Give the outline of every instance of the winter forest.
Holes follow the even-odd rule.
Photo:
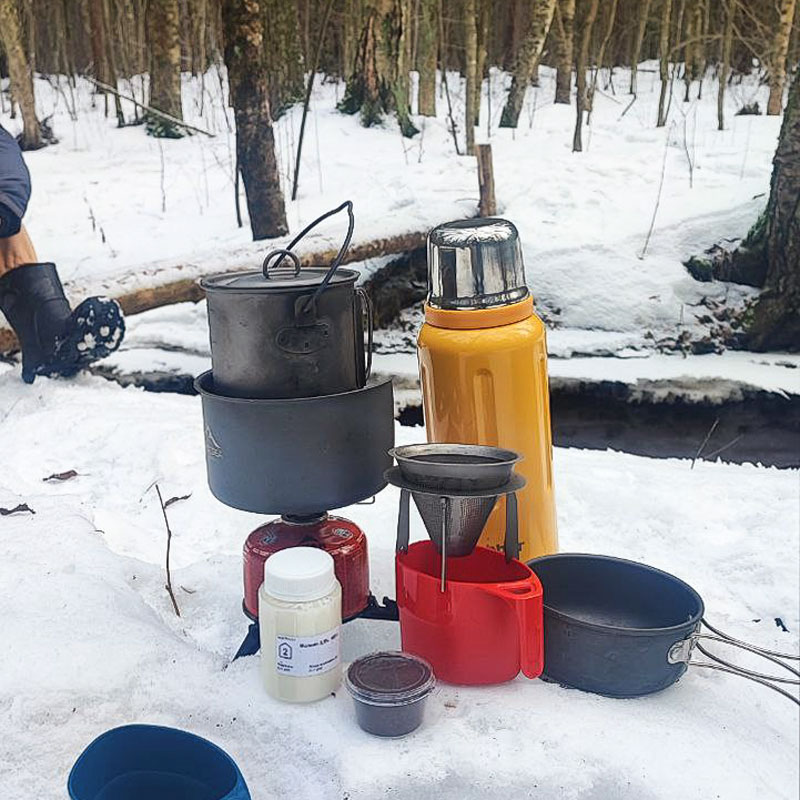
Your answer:
[[[562,798],[571,800],[798,799],[800,588],[800,8],[798,0],[0,0],[0,632],[0,782],[8,799],[360,800]],[[287,596],[268,595],[277,551],[330,552],[339,589],[332,623],[286,622]],[[508,484],[464,485],[413,483],[427,447],[483,447],[512,471]],[[413,665],[430,671],[413,686],[426,711],[409,734],[370,730],[369,714],[414,705],[398,688]],[[500,579],[470,572],[481,556],[520,568],[540,589],[537,621]],[[178,774],[194,739],[172,743],[175,728],[218,744]],[[299,647],[334,648],[324,666],[286,666]],[[387,654],[412,660],[364,679],[366,659]],[[603,642],[569,658],[564,652],[604,619]],[[649,659],[645,636],[670,637],[663,659]],[[485,609],[460,585],[495,584]],[[602,561],[554,578],[571,556]],[[434,469],[453,468],[462,450],[443,451]],[[156,762],[114,773],[137,754]],[[434,560],[414,566],[424,544]],[[557,630],[574,613],[576,628]]]

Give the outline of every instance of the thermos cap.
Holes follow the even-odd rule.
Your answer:
[[[522,253],[517,229],[510,221],[498,218],[477,218],[450,222],[435,227],[428,237],[428,304],[435,308],[455,310],[476,310],[518,303],[528,297]]]
[[[292,602],[304,602],[322,598],[331,592],[336,584],[333,557],[325,551],[317,548],[300,546],[288,548],[272,555],[264,562],[264,590],[268,595],[277,599]]]

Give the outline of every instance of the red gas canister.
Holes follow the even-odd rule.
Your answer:
[[[432,541],[420,541],[411,545],[405,553],[398,553],[396,561],[397,596],[403,650],[424,658],[432,665],[437,678],[450,683],[468,685],[494,684],[511,680],[521,671],[529,678],[537,678],[543,670],[543,617],[542,590],[538,578],[525,564],[515,559],[507,563],[503,554],[480,546],[467,556],[448,559],[445,591],[441,591],[441,558]]]
[[[367,542],[364,532],[350,520],[326,514],[312,518],[280,517],[257,528],[248,536],[244,546],[244,611],[251,619],[258,619],[258,591],[263,581],[264,563],[271,555],[286,548],[298,546],[317,547],[326,551],[333,557],[336,577],[342,587],[342,616],[345,620],[357,615],[366,608],[369,598],[369,574]]]

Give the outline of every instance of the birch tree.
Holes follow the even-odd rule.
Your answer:
[[[19,106],[23,122],[23,130],[20,140],[21,148],[27,150],[37,149],[43,146],[40,123],[36,115],[35,99],[32,72],[24,47],[17,0],[0,0],[0,42],[6,55],[13,96]]]
[[[513,128],[517,127],[527,88],[534,77],[534,71],[538,69],[539,60],[553,19],[556,4],[556,0],[531,0],[530,22],[524,38],[518,51],[512,72],[512,82],[501,117],[500,126]]]
[[[776,0],[778,7],[779,18],[774,37],[771,56],[771,65],[769,79],[769,96],[767,110],[767,115],[780,115],[782,109],[784,88],[786,79],[786,66],[793,18],[795,13],[796,0]]]
[[[225,41],[225,58],[230,84],[230,95],[236,122],[236,147],[237,159],[244,186],[253,239],[258,240],[282,235],[288,232],[284,203],[275,151],[274,135],[269,105],[269,85],[264,63],[264,20],[258,0],[222,0],[222,18]]]

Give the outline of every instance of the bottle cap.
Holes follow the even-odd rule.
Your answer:
[[[264,563],[264,590],[272,598],[290,602],[303,602],[322,598],[332,591],[336,583],[334,568],[334,561],[331,555],[323,550],[311,547],[291,547],[271,555]]]
[[[529,296],[517,227],[507,220],[498,218],[481,218],[455,221],[443,224],[433,229],[428,238],[428,304],[433,308],[451,310],[475,310],[505,306],[521,302]]]

